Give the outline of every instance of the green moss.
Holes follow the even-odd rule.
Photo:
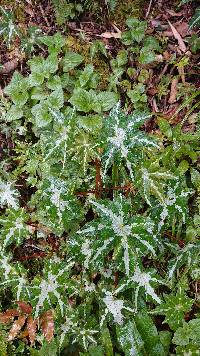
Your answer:
[[[91,63],[90,50],[90,44],[70,35],[68,35],[66,41],[66,46],[75,52],[80,53],[84,58],[84,63],[87,64]],[[92,62],[96,71],[100,74],[100,82],[98,87],[100,90],[104,90],[107,88],[109,75],[110,75],[110,69],[108,61],[105,61],[100,54],[96,55]]]
[[[4,7],[4,6],[8,8],[14,15],[17,21],[20,23],[23,22],[21,23],[25,22],[26,18],[25,7],[25,3],[24,1],[16,2],[18,1],[8,0],[1,0],[0,5]]]
[[[139,18],[141,17],[143,13],[143,9],[145,2],[145,0],[132,0],[120,1],[118,0],[118,1],[117,5],[113,14],[111,14],[111,20],[118,26],[122,29],[125,27],[125,22],[128,17],[135,17]]]

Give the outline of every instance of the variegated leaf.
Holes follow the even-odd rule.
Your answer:
[[[37,210],[34,214],[35,219],[37,219],[58,235],[62,234],[64,230],[74,229],[82,217],[83,215],[83,211],[76,197],[71,193],[72,185],[67,184],[67,182],[62,179],[50,176],[46,179],[43,179],[42,183],[38,185],[38,190],[32,198],[32,204],[37,204]]]
[[[3,249],[5,249],[9,244],[14,243],[18,245],[23,242],[24,238],[28,238],[29,234],[28,228],[26,224],[26,222],[28,219],[28,215],[23,208],[20,208],[16,210],[14,209],[8,209],[4,215],[0,217],[0,224],[2,225],[2,229],[1,238],[3,243],[2,244]]]
[[[137,311],[138,303],[138,298],[139,292],[142,292],[146,298],[149,298],[155,302],[159,304],[161,303],[161,299],[160,298],[156,293],[154,289],[154,287],[163,282],[158,278],[155,275],[154,271],[146,271],[142,270],[138,264],[135,268],[133,275],[121,281],[121,282],[119,286],[115,291],[115,295],[124,291],[128,289],[133,289],[133,290],[135,297],[135,311]]]
[[[95,211],[99,214],[100,218],[93,222],[86,224],[84,229],[78,231],[74,239],[70,241],[71,247],[83,262],[85,268],[93,268],[98,269],[104,266],[104,259],[108,254],[114,250],[113,254],[113,258],[118,263],[118,267],[129,276],[134,269],[135,260],[138,255],[142,256],[149,253],[155,255],[156,252],[155,247],[158,240],[155,232],[155,227],[153,222],[151,219],[140,216],[132,216],[130,202],[121,196],[119,198],[112,202],[104,200],[103,202],[90,201]]]
[[[44,268],[43,273],[43,277],[38,276],[33,279],[31,288],[32,296],[31,303],[33,307],[34,317],[37,318],[41,311],[48,310],[53,308],[55,302],[57,303],[59,308],[62,315],[64,315],[65,304],[66,296],[66,291],[68,287],[69,293],[72,294],[77,291],[75,282],[74,285],[69,278],[71,269],[74,264],[74,262],[70,260],[63,263],[60,259],[55,257],[47,261]]]
[[[171,294],[169,295],[165,295],[164,298],[164,302],[163,302],[152,311],[149,313],[159,315],[165,315],[165,320],[164,322],[169,324],[170,328],[173,330],[175,330],[183,324],[184,320],[185,313],[190,311],[192,306],[194,302],[194,300],[188,297],[185,292],[181,287],[176,294],[176,295]]]
[[[136,112],[130,115],[127,115],[120,110],[120,103],[118,103],[113,109],[108,117],[104,119],[104,124],[102,132],[102,141],[103,155],[102,159],[103,167],[103,178],[105,178],[106,173],[109,167],[115,162],[119,162],[123,160],[129,172],[131,179],[134,180],[134,167],[135,163],[141,159],[144,147],[149,147],[158,149],[159,147],[155,140],[143,132],[138,129],[144,122],[152,116],[147,113],[143,112]]]
[[[19,196],[19,192],[13,187],[13,183],[9,182],[5,182],[0,179],[0,206],[3,207],[7,206],[10,208],[17,209],[19,205],[19,199],[18,201]]]

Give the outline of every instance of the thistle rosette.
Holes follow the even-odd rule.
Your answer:
[[[142,158],[142,154],[145,148],[158,149],[159,145],[154,138],[139,129],[145,122],[145,121],[151,117],[150,113],[137,111],[127,116],[120,108],[120,103],[118,103],[112,110],[107,118],[104,119],[104,123],[102,133],[102,144],[103,154],[102,158],[103,168],[103,178],[104,178],[110,166],[115,162],[117,163],[123,161],[129,172],[131,179],[134,180],[134,168],[136,163]]]
[[[106,257],[110,254],[112,258],[111,260],[116,262],[120,270],[126,273],[127,277],[134,270],[135,262],[138,256],[144,256],[150,254],[155,256],[156,252],[156,245],[158,242],[158,238],[155,232],[154,222],[150,218],[141,216],[132,216],[131,211],[131,203],[121,195],[117,199],[112,202],[110,201],[95,201],[91,200],[90,203],[99,217],[90,223],[86,224],[83,229],[78,230],[74,238],[69,242],[72,249],[78,258],[83,264],[86,269],[89,268],[93,270],[97,270],[103,267],[105,262]]]

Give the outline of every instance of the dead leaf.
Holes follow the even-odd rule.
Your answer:
[[[168,21],[169,24],[173,34],[175,38],[178,42],[179,47],[181,51],[185,53],[187,49],[186,48],[185,44],[181,36],[174,26],[172,25],[170,21]]]
[[[32,306],[29,304],[25,302],[21,301],[17,301],[14,303],[18,304],[19,308],[21,311],[22,312],[25,314],[30,314],[32,311]]]
[[[33,316],[29,316],[27,319],[27,327],[29,339],[31,344],[33,344],[35,340],[37,328],[37,320],[35,320],[31,317]]]
[[[20,59],[16,58],[12,60],[11,61],[5,62],[0,70],[1,75],[2,74],[6,74],[10,73],[10,72],[15,70],[18,64],[19,60]]]
[[[121,38],[121,31],[119,32],[105,32],[98,36],[100,37],[108,39],[114,38],[119,39]]]
[[[15,320],[9,332],[8,337],[8,341],[12,341],[18,334],[22,328],[25,323],[26,319],[26,316],[22,315],[20,315],[17,320]]]
[[[170,96],[168,101],[171,105],[172,104],[176,102],[177,93],[177,90],[178,78],[176,77],[174,78],[173,79],[171,85]]]
[[[178,23],[176,26],[176,28],[178,32],[181,36],[183,38],[187,36],[188,35],[188,31],[189,27],[188,22],[180,22],[182,23]]]
[[[50,310],[41,315],[40,320],[40,321],[42,332],[47,341],[50,342],[52,339],[54,335],[54,327],[53,312]]]
[[[174,10],[168,9],[166,11],[170,16],[174,17],[178,17],[183,16],[183,12],[182,11],[180,12],[175,12]]]
[[[10,321],[14,318],[12,317],[19,316],[19,311],[16,309],[7,309],[6,312],[0,313],[0,323],[6,324],[7,323],[12,322]]]

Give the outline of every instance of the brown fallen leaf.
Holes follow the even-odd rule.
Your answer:
[[[177,92],[178,78],[176,77],[174,78],[173,79],[171,85],[170,96],[168,101],[171,105],[172,104],[176,102]]]
[[[170,16],[174,17],[178,17],[183,16],[183,12],[182,11],[180,12],[175,12],[175,11],[170,9],[166,9],[166,11]]]
[[[178,32],[181,36],[183,38],[187,36],[188,34],[189,27],[188,22],[184,22],[186,21],[179,23],[175,26]]]
[[[169,24],[172,32],[174,36],[174,37],[178,42],[179,47],[181,51],[185,53],[187,49],[186,50],[186,46],[181,36],[174,26],[172,25],[170,21],[168,21]]]
[[[18,64],[19,60],[20,59],[16,58],[14,59],[4,63],[2,66],[2,68],[0,68],[0,74],[6,74],[10,73],[10,72],[15,70]]]
[[[47,341],[50,342],[52,339],[54,335],[54,326],[53,313],[50,309],[49,311],[43,313],[40,318],[40,321],[42,332]]]
[[[7,340],[10,341],[12,341],[18,334],[22,328],[25,323],[26,319],[26,316],[22,315],[20,315],[17,320],[15,320],[9,332]]]
[[[19,308],[21,311],[22,312],[25,314],[30,314],[32,311],[32,306],[29,304],[25,302],[21,301],[17,301],[14,303],[18,304]]]
[[[114,38],[119,39],[121,38],[121,31],[119,32],[105,32],[98,36],[100,37],[108,39]]]
[[[13,318],[14,317],[19,315],[19,312],[15,309],[8,309],[6,312],[0,313],[0,323],[6,324],[7,323],[11,322],[11,321]]]
[[[35,320],[31,317],[33,316],[29,316],[27,319],[27,326],[28,336],[31,344],[33,344],[35,340],[37,329],[37,320]]]

